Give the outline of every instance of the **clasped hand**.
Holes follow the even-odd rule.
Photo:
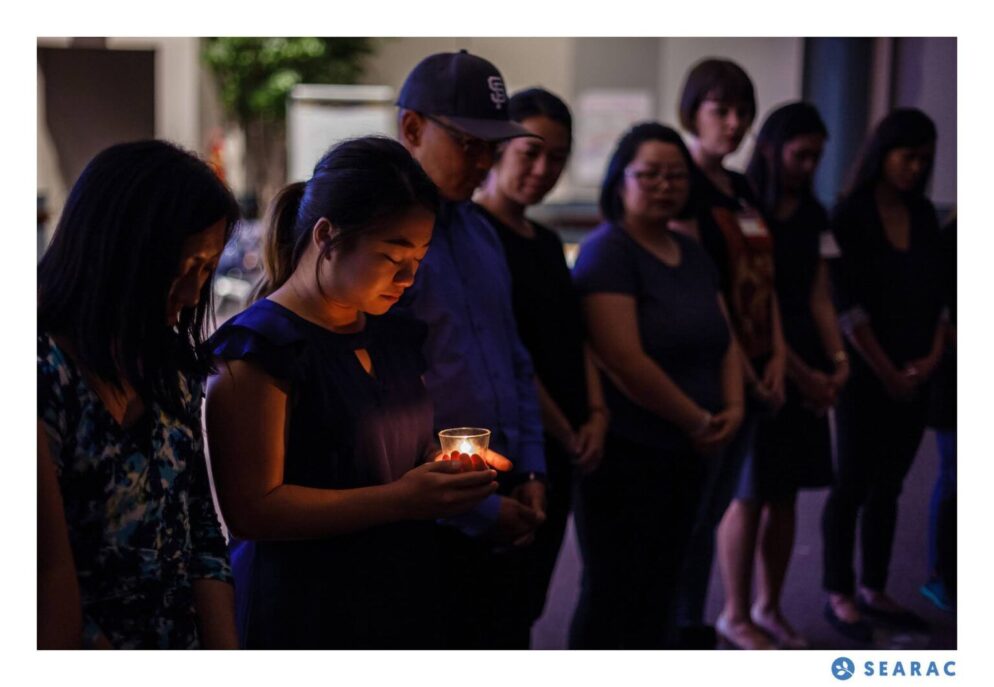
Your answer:
[[[521,484],[513,490],[510,497],[501,497],[498,519],[492,534],[494,541],[499,544],[520,547],[533,543],[537,528],[545,521],[546,496],[544,483],[538,480],[532,480]]]
[[[734,437],[744,419],[744,411],[741,405],[734,405],[726,407],[723,411],[711,416],[708,425],[690,437],[695,450],[700,454],[708,454],[719,450],[728,444]]]

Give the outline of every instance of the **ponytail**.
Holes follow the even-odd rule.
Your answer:
[[[291,275],[302,252],[298,248],[300,237],[297,231],[297,219],[306,184],[302,181],[297,181],[283,188],[271,202],[264,223],[265,228],[263,257],[265,276],[256,291],[254,298],[258,300],[266,297],[285,283]]]
[[[257,300],[265,298],[286,283],[297,267],[308,246],[313,227],[324,217],[336,231],[321,248],[320,257],[327,256],[334,250],[348,251],[362,233],[385,225],[408,212],[414,207],[422,207],[437,215],[439,200],[437,188],[421,167],[400,143],[386,137],[368,136],[362,138],[345,140],[331,148],[317,163],[310,180],[293,183],[283,188],[271,202],[265,219],[264,258],[265,277],[253,296]],[[315,279],[318,275],[319,260],[315,267]]]

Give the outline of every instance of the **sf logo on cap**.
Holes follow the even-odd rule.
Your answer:
[[[492,76],[488,78],[488,86],[491,92],[491,99],[494,103],[499,111],[507,100],[507,98],[502,78],[498,76]]]

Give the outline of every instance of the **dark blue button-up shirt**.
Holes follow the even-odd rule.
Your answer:
[[[424,379],[435,408],[435,429],[468,426],[489,428],[492,433],[489,447],[509,457],[516,472],[545,472],[543,433],[531,359],[518,336],[511,301],[511,279],[500,240],[493,225],[469,202],[443,204],[436,221],[431,246],[419,268],[414,285],[408,289],[399,306],[427,324],[429,331],[424,351],[429,367]],[[495,494],[487,499],[472,513],[457,520],[465,532],[477,535],[495,523],[500,500]]]

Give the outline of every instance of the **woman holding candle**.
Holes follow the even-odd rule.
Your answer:
[[[508,102],[509,116],[536,136],[512,139],[498,149],[496,161],[475,200],[498,231],[512,276],[512,301],[518,332],[535,365],[545,435],[547,492],[546,521],[538,530],[533,544],[521,551],[520,592],[517,596],[524,624],[529,627],[543,612],[548,586],[561,545],[570,508],[574,473],[589,474],[595,470],[602,456],[608,418],[596,369],[586,347],[580,304],[564,256],[562,241],[555,232],[526,217],[527,208],[540,203],[559,180],[569,157],[572,139],[572,118],[566,103],[546,90],[535,88],[515,93]]]
[[[757,508],[747,485],[739,484],[743,465],[752,460],[756,424],[761,415],[775,413],[783,403],[786,354],[774,284],[772,239],[746,176],[726,168],[724,160],[738,149],[757,112],[752,80],[740,66],[728,60],[705,59],[692,68],[683,87],[679,110],[681,125],[691,134],[690,145],[700,183],[699,221],[695,232],[717,267],[734,334],[743,356],[741,363],[747,390],[747,400],[742,428],[722,458],[711,465],[702,514],[691,544],[681,586],[679,620],[688,630],[701,626],[714,549],[714,534],[716,524],[719,565],[727,603],[715,624],[716,631],[733,646],[743,648],[771,648],[768,637],[752,623],[747,607],[739,603],[750,587],[752,553],[755,547]]]
[[[579,604],[570,630],[572,648],[660,648],[667,643],[674,587],[700,500],[704,471],[703,456],[717,452],[734,437],[742,419],[743,390],[738,350],[730,335],[716,273],[705,251],[697,242],[668,228],[669,221],[683,217],[694,223],[690,172],[693,162],[679,134],[659,123],[637,124],[622,137],[610,161],[599,201],[606,222],[585,242],[574,271],[591,345],[604,373],[604,392],[612,417],[600,469],[581,478],[575,512],[577,531],[585,566]]]
[[[210,341],[221,363],[209,386],[207,402],[208,433],[219,505],[232,534],[240,629],[246,647],[397,648],[439,647],[440,641],[435,617],[441,572],[435,566],[434,519],[464,512],[497,489],[494,470],[461,473],[460,461],[432,461],[438,450],[432,434],[432,407],[422,382],[424,325],[386,313],[412,283],[430,243],[438,200],[436,187],[401,145],[389,139],[372,137],[343,142],[319,160],[311,179],[286,186],[273,202],[268,222],[265,296],[221,328]]]
[[[913,629],[925,629],[925,621],[893,600],[885,591],[896,523],[898,498],[924,432],[928,408],[928,382],[940,362],[946,338],[946,324],[940,316],[943,308],[942,247],[935,209],[925,194],[933,163],[937,134],[934,124],[921,110],[897,109],[884,118],[875,129],[859,161],[853,186],[835,209],[830,223],[841,252],[836,280],[843,329],[852,350],[852,377],[841,397],[838,412],[838,472],[823,513],[824,557],[824,586],[829,596],[824,615],[837,630],[849,637],[868,642],[873,634],[865,617]],[[858,588],[852,567],[857,518],[861,523],[862,573]]]
[[[90,161],[72,188],[51,244],[38,267],[38,648],[237,648],[231,569],[209,488],[201,425],[202,388],[210,365],[200,346],[210,310],[212,275],[239,213],[234,198],[203,161],[164,141],[145,141],[112,146]]]
[[[796,497],[798,489],[830,486],[832,479],[832,457],[827,411],[835,402],[849,375],[849,366],[830,293],[827,264],[820,256],[821,236],[828,231],[828,215],[812,193],[811,184],[828,134],[817,109],[804,102],[793,102],[774,110],[761,128],[747,172],[769,224],[774,241],[776,285],[788,351],[788,382],[785,405],[776,416],[762,420],[758,426],[754,460],[746,464],[741,477],[758,508],[750,511],[757,527],[757,593],[750,615],[754,623],[772,637],[781,648],[806,649],[808,645],[781,614],[780,595],[793,548]],[[748,586],[735,585],[734,592],[747,595],[734,601],[737,607],[749,605]]]

